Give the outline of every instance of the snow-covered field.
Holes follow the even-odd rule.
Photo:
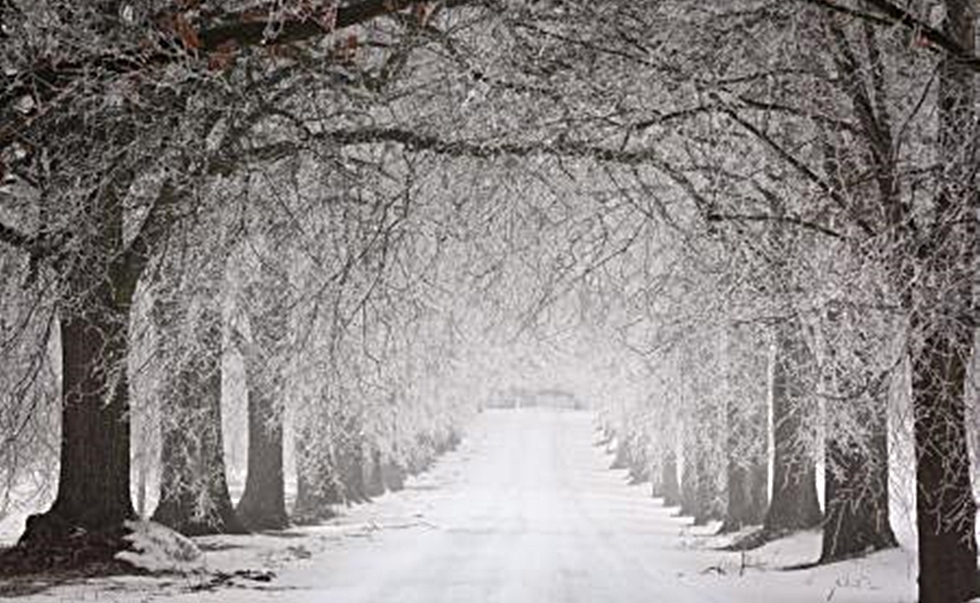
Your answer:
[[[805,533],[744,554],[714,550],[723,541],[706,528],[696,529],[648,496],[648,486],[628,486],[623,472],[608,470],[609,458],[603,449],[593,445],[593,416],[587,412],[525,409],[482,412],[458,450],[445,456],[430,472],[410,481],[406,490],[352,509],[330,524],[278,533],[194,539],[204,551],[202,570],[177,576],[104,578],[52,586],[41,583],[18,585],[24,601],[129,601],[246,602],[257,601],[365,603],[570,602],[595,603],[666,602],[914,602],[916,571],[913,555],[900,549],[815,569],[787,571],[781,568],[814,560],[819,552],[819,534]]]

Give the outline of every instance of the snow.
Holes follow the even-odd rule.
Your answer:
[[[648,485],[627,486],[625,471],[611,471],[605,449],[593,445],[593,416],[585,411],[488,410],[478,417],[460,448],[444,457],[429,473],[409,481],[405,490],[351,509],[326,525],[246,536],[218,536],[193,539],[203,553],[200,563],[207,572],[150,577],[111,577],[55,586],[20,600],[53,601],[78,600],[220,602],[282,601],[286,602],[513,603],[549,601],[602,603],[606,602],[755,603],[759,601],[903,603],[915,601],[915,557],[905,549],[886,551],[863,558],[805,570],[783,569],[815,560],[819,551],[819,533],[798,534],[743,554],[716,550],[731,538],[713,535],[717,526],[695,527],[648,495]]]
[[[130,542],[133,550],[116,553],[116,558],[139,568],[152,572],[169,572],[184,573],[204,570],[201,550],[192,540],[169,528],[158,523],[147,521],[130,521],[125,525],[132,532],[124,538]]]

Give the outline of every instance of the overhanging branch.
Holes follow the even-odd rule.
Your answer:
[[[289,19],[272,24],[272,12],[258,17],[254,8],[224,15],[217,25],[203,25],[194,33],[196,48],[187,48],[189,52],[205,56],[226,51],[230,47],[237,49],[265,44],[289,44],[313,39],[367,22],[384,15],[398,12],[425,3],[419,0],[359,0],[338,7],[333,27],[329,29],[315,19]],[[77,82],[98,72],[108,73],[114,76],[124,76],[186,60],[186,55],[169,48],[138,48],[134,47],[81,58],[77,60],[57,60],[45,59],[23,72],[0,74],[0,106],[11,106],[23,96],[30,95],[41,110],[53,99]],[[5,148],[23,134],[21,130],[31,124],[32,116],[8,111],[7,122],[0,124],[0,148]],[[479,0],[444,0],[442,7],[451,8],[473,3]],[[271,30],[277,33],[270,40],[266,33]],[[166,15],[161,15],[159,20],[166,21]]]
[[[772,150],[782,159],[804,177],[819,188],[824,193],[861,228],[866,235],[873,236],[875,232],[871,225],[860,217],[855,215],[846,199],[828,183],[808,166],[771,137],[737,114],[734,110],[725,108],[723,112],[761,142]]]
[[[726,221],[741,222],[778,222],[792,224],[808,230],[812,230],[831,237],[844,240],[844,236],[840,233],[824,226],[795,216],[778,216],[766,214],[739,214],[709,213],[706,219],[710,222],[722,222]]]
[[[907,10],[893,3],[889,0],[862,0],[868,5],[882,14],[877,15],[842,5],[838,0],[803,0],[806,2],[837,13],[844,14],[880,25],[892,25],[899,24],[914,32],[933,46],[951,55],[975,72],[980,72],[980,57],[965,49],[942,31],[921,20]]]
[[[288,44],[323,36],[331,32],[314,19],[296,20],[288,20],[275,25],[276,36],[272,39],[267,39],[266,33],[270,25],[269,19],[258,19],[248,16],[255,13],[255,8],[231,15],[225,19],[226,23],[202,30],[198,35],[201,45],[201,50],[205,52],[215,52],[230,41],[240,47],[257,45],[269,42],[279,44]],[[419,0],[362,0],[338,7],[334,26],[334,30],[347,28],[366,22],[383,15],[395,13],[421,3]],[[466,4],[472,0],[448,0],[443,5],[448,8]]]

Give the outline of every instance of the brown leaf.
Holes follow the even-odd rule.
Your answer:
[[[337,3],[331,0],[329,0],[315,13],[315,22],[326,32],[330,32],[334,30],[336,26],[337,12]]]
[[[174,31],[180,39],[184,46],[188,49],[196,50],[200,48],[200,40],[194,27],[189,23],[182,13],[179,13],[174,16]]]
[[[213,71],[221,71],[225,69],[229,66],[234,63],[235,58],[238,47],[234,39],[230,39],[217,46],[214,52],[210,53],[208,57],[208,68]]]

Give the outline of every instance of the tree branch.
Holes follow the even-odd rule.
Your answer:
[[[862,0],[880,12],[883,16],[876,15],[841,5],[835,0],[803,0],[809,3],[835,12],[866,20],[879,25],[890,25],[899,24],[913,31],[934,46],[954,56],[961,62],[975,72],[980,72],[980,58],[960,45],[942,31],[933,27],[915,16],[905,9],[894,4],[889,0]]]
[[[0,105],[8,114],[3,116],[7,123],[0,124],[0,148],[4,148],[22,136],[22,131],[35,119],[33,114],[26,115],[5,110],[23,96],[30,95],[43,113],[49,101],[70,88],[75,82],[99,72],[106,72],[115,76],[123,76],[185,60],[186,55],[169,48],[154,47],[149,49],[139,48],[120,50],[74,60],[43,59],[28,70],[12,74],[0,72]],[[422,0],[361,0],[338,7],[333,29],[327,29],[315,19],[294,19],[272,24],[268,7],[262,7],[267,16],[257,16],[255,8],[240,11],[223,16],[221,24],[202,27],[196,34],[198,47],[187,50],[204,56],[221,51],[229,45],[240,48],[265,44],[289,44],[325,36],[332,32],[358,25],[387,14],[391,14],[422,3]],[[451,8],[473,3],[479,0],[445,0],[442,7]],[[266,34],[270,29],[278,33],[270,40]],[[181,44],[174,33],[173,45]],[[158,16],[158,20],[166,20],[166,14]]]
[[[170,223],[169,218],[171,209],[179,197],[179,193],[171,178],[167,178],[142,223],[138,232],[126,250],[113,265],[113,280],[116,291],[117,298],[121,300],[131,300],[142,273],[148,264],[156,248],[169,230]]]
[[[266,33],[270,26],[270,19],[250,17],[256,13],[255,8],[228,15],[226,23],[202,30],[198,35],[202,52],[213,52],[223,45],[233,41],[238,47],[259,45],[264,43],[287,44],[323,36],[331,32],[314,19],[290,20],[274,25],[276,33],[274,38],[268,40]],[[383,15],[395,13],[420,3],[420,0],[363,0],[338,7],[334,26],[334,30],[343,29],[366,22]],[[443,4],[447,9],[472,2],[472,0],[448,0]]]
[[[849,215],[862,230],[868,235],[872,236],[876,233],[869,223],[854,214],[846,199],[820,176],[769,136],[741,117],[735,111],[725,108],[723,112],[771,149],[792,167],[809,181],[816,185],[833,200],[838,207]]]
[[[831,229],[795,216],[778,216],[766,214],[737,214],[709,213],[706,217],[707,221],[712,222],[735,221],[778,222],[793,224],[800,227],[811,230],[839,239],[846,238],[840,233]]]

